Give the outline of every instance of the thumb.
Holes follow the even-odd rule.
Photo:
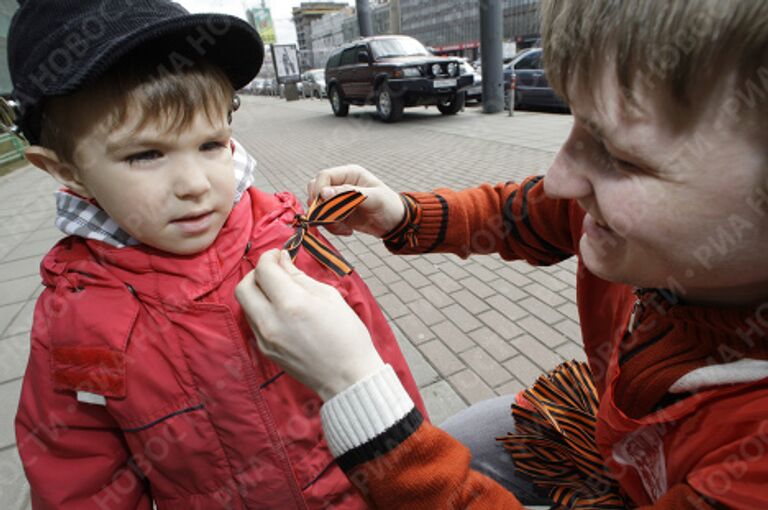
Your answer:
[[[351,191],[356,191],[361,193],[367,196],[366,189],[361,187],[346,184],[339,186],[330,186],[322,188],[320,192],[320,198],[323,200],[328,200],[340,194]]]
[[[285,250],[282,250],[279,258],[279,264],[283,269],[291,278],[293,281],[308,291],[316,289],[320,286],[325,285],[310,277],[295,265],[292,260],[289,253]]]

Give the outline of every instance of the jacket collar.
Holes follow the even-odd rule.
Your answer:
[[[137,246],[141,243],[133,238],[125,231],[102,209],[94,201],[88,200],[68,190],[64,189],[55,193],[57,208],[56,226],[66,234],[104,242],[113,247],[120,248],[131,246]],[[246,190],[253,184],[255,171],[257,163],[240,144],[233,139],[232,146],[236,184],[235,205],[239,202]]]

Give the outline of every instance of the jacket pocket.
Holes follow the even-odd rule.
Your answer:
[[[202,494],[218,493],[227,485],[230,478],[228,462],[203,403],[189,405],[175,406],[166,409],[142,423],[121,423],[121,428],[137,467],[149,480],[154,496],[170,499]]]

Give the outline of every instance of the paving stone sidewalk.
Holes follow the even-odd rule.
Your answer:
[[[538,375],[567,359],[584,359],[575,302],[575,260],[547,268],[533,268],[521,262],[505,262],[497,256],[476,256],[465,260],[449,255],[393,257],[377,239],[361,235],[348,238],[332,238],[370,287],[391,322],[416,377],[433,421],[438,423],[475,402],[498,395],[512,394],[534,381]],[[311,100],[289,103],[276,99],[245,96],[235,121],[235,135],[259,161],[258,186],[268,191],[289,190],[306,199],[306,182],[321,168],[350,163],[364,165],[397,190],[430,190],[441,186],[459,189],[485,182],[501,182],[545,172],[573,122],[569,115],[517,111],[512,119],[504,115],[486,116],[473,107],[454,117],[443,117],[433,108],[407,110],[402,122],[390,125],[375,121],[372,108],[354,109],[346,120],[332,117],[328,102]],[[41,258],[61,236],[53,224],[55,183],[42,172],[26,168],[0,178],[0,500],[4,509],[29,508],[28,492],[16,451],[12,424],[29,350],[29,334],[35,300],[41,291],[38,269]]]

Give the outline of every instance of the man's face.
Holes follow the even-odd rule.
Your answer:
[[[549,170],[545,180],[545,191],[552,197],[576,199],[587,213],[579,248],[584,263],[591,272],[604,279],[644,287],[669,288],[691,302],[727,304],[753,303],[768,297],[768,159],[765,148],[754,135],[756,128],[747,128],[718,108],[724,98],[715,96],[706,104],[691,107],[705,108],[700,116],[682,118],[684,129],[672,130],[663,102],[647,100],[651,95],[638,95],[639,108],[622,108],[620,90],[608,73],[601,81],[599,102],[575,94],[572,105],[575,121],[571,134]],[[754,117],[755,112],[745,111],[745,116]]]
[[[230,140],[231,132],[224,112],[213,124],[200,112],[189,127],[180,131],[168,130],[152,122],[136,130],[138,116],[129,116],[122,126],[111,130],[107,122],[98,125],[79,141],[75,158],[80,179],[87,191],[121,228],[146,245],[174,254],[187,255],[202,251],[213,243],[233,207],[235,180]]]

